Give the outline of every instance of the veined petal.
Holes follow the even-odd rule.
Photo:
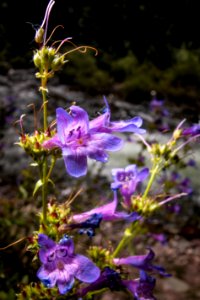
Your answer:
[[[71,106],[70,109],[71,115],[73,119],[73,126],[76,128],[81,128],[81,132],[84,134],[86,134],[88,132],[89,128],[89,118],[87,112],[82,108],[78,106]]]
[[[140,134],[144,134],[146,131],[146,130],[139,128],[142,124],[143,122],[141,118],[139,117],[135,117],[129,120],[121,121],[123,120],[119,121],[110,122],[109,127],[112,131],[123,132],[131,132]]]
[[[109,157],[107,153],[101,149],[93,149],[92,152],[90,148],[91,154],[90,152],[88,153],[89,157],[89,158],[99,161],[103,163],[106,163],[108,161],[108,157]]]
[[[111,151],[115,151],[120,150],[123,145],[123,140],[120,138],[107,133],[94,133],[96,134],[92,134],[91,137],[90,146],[97,147],[99,147],[105,150]]]
[[[95,282],[93,281],[97,280],[100,275],[100,269],[90,260],[86,257],[82,255],[76,255],[74,261],[79,267],[77,272],[75,275],[75,277],[81,281],[88,283]]]
[[[90,132],[108,132],[109,134],[110,130],[107,127],[109,123],[110,116],[110,112],[106,112],[101,115],[90,121],[89,124]]]
[[[56,111],[57,127],[57,131],[59,139],[63,145],[64,145],[67,139],[69,132],[73,119],[63,108],[57,108]]]
[[[87,156],[83,154],[79,154],[78,151],[73,151],[73,153],[67,156],[63,155],[64,160],[67,171],[69,174],[70,175],[74,177],[78,177],[86,175],[87,171]]]

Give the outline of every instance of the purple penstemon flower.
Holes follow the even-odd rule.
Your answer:
[[[97,280],[89,285],[89,286],[81,288],[82,289],[78,290],[78,296],[80,297],[84,297],[88,293],[90,292],[99,290],[103,288],[108,288],[112,291],[115,291],[120,290],[124,288],[124,286],[119,273],[109,267],[105,267],[102,271],[101,274]]]
[[[118,202],[117,195],[116,191],[114,191],[114,197],[113,201],[109,202],[109,203],[93,209],[89,211],[79,214],[73,215],[72,218],[72,224],[68,225],[73,229],[74,228],[81,228],[81,233],[86,233],[90,236],[93,236],[95,233],[95,228],[99,227],[101,221],[111,221],[124,220],[129,222],[133,222],[140,219],[142,217],[135,212],[133,212],[129,214],[125,212],[121,211],[116,211]]]
[[[195,124],[190,127],[183,130],[182,133],[183,136],[193,136],[200,135],[200,124]]]
[[[45,234],[39,234],[38,239],[38,243],[41,249],[39,251],[39,257],[42,264],[40,268],[37,273],[38,278],[42,281],[45,286],[49,288],[55,287],[57,285],[60,293],[64,294],[71,289],[74,283],[75,278],[83,282],[90,283],[96,281],[100,274],[100,269],[90,260],[85,256],[74,253],[74,245],[72,239],[65,235],[57,244]]]
[[[107,100],[105,96],[104,97],[105,106],[104,113],[91,121],[90,124],[91,131],[96,132],[105,132],[109,133],[116,132],[128,132],[140,134],[143,134],[147,131],[141,128],[143,121],[141,117],[136,117],[123,121],[125,120],[115,121],[111,121],[111,113],[109,105]]]
[[[153,290],[155,286],[156,280],[145,272],[144,271],[140,271],[140,278],[132,280],[125,280],[121,278],[120,273],[114,270],[109,267],[105,267],[97,280],[86,287],[79,289],[77,293],[79,297],[83,297],[89,293],[90,292],[100,290],[104,288],[108,288],[112,291],[117,291],[126,289],[133,295],[134,299],[141,300],[153,300],[157,299],[153,296]]]
[[[123,265],[130,265],[140,270],[147,271],[156,271],[160,274],[167,277],[172,275],[167,273],[163,267],[155,265],[152,264],[153,258],[154,260],[155,255],[152,249],[149,249],[149,253],[148,253],[145,255],[139,255],[131,256],[124,258],[114,258],[113,260],[114,264],[118,266]]]
[[[125,168],[126,169],[121,168],[117,168],[112,170],[112,174],[114,181],[115,182],[111,183],[111,187],[113,190],[118,189],[120,190],[122,197],[123,195],[125,205],[130,208],[131,202],[131,197],[135,191],[137,187],[138,183],[143,181],[148,177],[149,173],[149,169],[148,168],[144,168],[141,170],[139,172],[136,165],[130,165]]]
[[[85,175],[87,172],[87,157],[104,163],[108,161],[108,156],[107,151],[116,151],[122,148],[123,142],[121,138],[111,135],[113,134],[102,132],[92,132],[90,128],[90,124],[88,115],[86,111],[78,106],[70,106],[70,114],[63,109],[59,107],[56,111],[57,119],[57,134],[53,137],[47,141],[43,143],[43,147],[47,149],[58,147],[62,150],[62,153],[66,167],[67,171],[71,176],[78,177]]]
[[[131,280],[123,280],[123,283],[126,288],[133,294],[135,300],[156,300],[156,299],[153,294],[153,290],[155,286],[156,282],[155,278],[154,278],[146,273],[145,271],[141,270],[140,273],[140,277],[139,279]]]
[[[50,139],[43,143],[43,148],[50,149],[56,147],[61,148],[67,171],[71,176],[78,177],[85,175],[87,172],[87,157],[104,163],[108,161],[108,156],[107,151],[119,151],[123,145],[123,140],[120,138],[113,135],[112,132],[121,132],[126,131],[140,133],[144,133],[145,130],[138,128],[141,126],[142,122],[141,118],[136,118],[136,121],[131,120],[127,121],[111,122],[109,120],[110,116],[110,112],[105,112],[105,114],[91,121],[90,121],[86,111],[78,106],[70,106],[70,114],[60,107],[56,110],[57,124],[57,133]]]

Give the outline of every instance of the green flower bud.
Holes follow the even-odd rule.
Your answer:
[[[33,61],[36,67],[39,69],[41,68],[41,56],[38,50],[37,53],[36,51],[33,57]]]

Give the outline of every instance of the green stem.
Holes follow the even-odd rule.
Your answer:
[[[42,190],[42,209],[43,221],[44,225],[46,224],[47,216],[47,185],[48,181],[47,176],[47,159],[45,156],[43,163],[43,168],[42,183],[43,181]]]
[[[44,156],[42,172],[42,184],[43,182],[42,189],[42,208],[43,222],[45,226],[47,219],[47,183],[48,185],[47,171],[48,167],[47,162],[47,158],[48,157]],[[41,88],[43,103],[43,127],[44,133],[45,133],[48,127],[47,118],[47,78],[42,78],[41,83]]]
[[[41,82],[41,89],[43,101],[43,126],[44,132],[46,131],[48,127],[47,118],[48,114],[47,113],[47,86],[46,88],[47,84],[47,78],[43,78]]]
[[[144,201],[146,198],[148,194],[155,179],[155,178],[159,171],[160,167],[160,161],[156,163],[154,163],[154,164],[151,171],[151,175],[146,188],[142,197],[141,201],[144,203]]]
[[[123,237],[121,240],[113,253],[113,257],[116,257],[119,253],[128,243],[128,242],[134,238],[134,236],[136,236],[138,232],[139,228],[140,225],[139,225],[137,221],[136,223],[132,223],[130,227],[126,229],[125,230]]]

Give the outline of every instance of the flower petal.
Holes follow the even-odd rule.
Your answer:
[[[76,263],[79,267],[77,272],[75,275],[75,277],[81,281],[88,283],[95,282],[93,281],[97,280],[100,275],[100,269],[90,260],[86,257],[82,255],[76,255],[75,259]]]
[[[65,294],[73,287],[74,281],[74,277],[72,277],[70,281],[66,282],[66,281],[57,280],[59,281],[57,283],[60,294]]]
[[[71,115],[73,119],[73,127],[77,128],[80,127],[83,134],[86,134],[88,132],[89,126],[89,118],[87,112],[85,110],[78,106],[71,106],[70,109]]]
[[[38,237],[38,243],[41,249],[39,251],[39,257],[42,263],[46,263],[47,259],[48,252],[54,248],[56,247],[56,243],[47,236],[48,235],[43,234],[39,234]]]
[[[45,266],[41,266],[37,273],[37,277],[42,281],[45,286],[51,288],[55,286],[56,284],[56,282],[59,276],[59,272],[55,269],[53,272],[50,272],[43,267]]]
[[[65,164],[68,174],[74,177],[78,177],[86,175],[87,171],[87,156],[83,154],[79,154],[78,151],[72,151],[74,152],[70,155],[66,156],[63,154],[63,156]]]
[[[120,138],[112,135],[108,133],[95,133],[97,134],[93,134],[90,142],[90,146],[95,147],[100,147],[105,150],[111,151],[115,151],[120,150],[123,145],[123,140]]]
[[[58,136],[58,134],[55,134],[53,137],[43,143],[42,146],[46,149],[51,149],[57,147],[61,147],[62,144]]]
[[[62,108],[57,108],[56,111],[57,126],[57,130],[58,136],[62,144],[65,144],[65,142],[69,133],[70,127],[70,123],[71,125],[73,120],[72,117]]]
[[[66,247],[67,247],[67,251],[68,255],[72,255],[74,252],[74,245],[73,241],[69,236],[65,235],[64,236],[59,242],[59,245]]]
[[[145,180],[149,175],[149,169],[147,168],[143,168],[138,174],[138,180],[141,181]]]
[[[143,129],[138,128],[142,125],[142,119],[139,117],[135,117],[131,119],[130,120],[110,122],[109,127],[113,133],[113,131],[122,132],[131,132],[141,134],[143,134],[147,131]]]
[[[93,209],[87,212],[81,214],[73,215],[72,219],[77,223],[83,222],[84,221],[88,219],[91,215],[96,214],[101,214],[104,221],[105,220],[109,220],[110,218],[115,212],[117,205],[117,196],[115,192],[113,201],[109,203]]]
[[[92,153],[88,153],[89,157],[89,158],[99,161],[103,163],[106,163],[108,160],[108,154],[104,151],[101,149],[93,149],[93,152]],[[90,150],[91,152],[91,149]]]

